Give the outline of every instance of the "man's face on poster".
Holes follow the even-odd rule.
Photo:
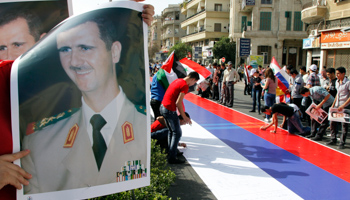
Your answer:
[[[339,113],[333,112],[332,115],[333,118],[343,118],[344,117],[344,113]]]
[[[61,33],[57,37],[57,46],[61,63],[66,73],[82,92],[87,93],[97,91],[104,88],[108,88],[111,84],[115,84],[116,80],[116,74],[115,63],[119,62],[121,47],[120,42],[113,42],[111,49],[107,49],[104,41],[100,37],[100,32],[96,23],[88,21]]]
[[[29,27],[27,23],[27,20],[21,17],[20,17],[1,26],[0,27],[0,60],[14,60],[22,54],[31,48],[35,43],[35,39],[30,33]]]

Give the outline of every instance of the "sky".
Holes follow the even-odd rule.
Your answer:
[[[181,3],[184,1],[182,0],[146,0],[140,3],[149,4],[150,4],[154,6],[155,10],[155,15],[161,15],[161,13],[164,9],[168,7],[169,4],[176,4]],[[75,13],[80,13],[81,11],[86,9],[83,7],[89,7],[92,5],[101,4],[99,3],[109,2],[109,0],[73,0],[73,5]],[[0,2],[3,1],[5,0],[0,0]],[[118,0],[114,0],[112,1],[116,1]],[[75,5],[79,5],[79,6],[75,6]],[[84,5],[85,6],[80,6],[82,5]]]
[[[149,4],[153,5],[155,9],[155,15],[161,15],[161,12],[167,7],[168,7],[169,4],[176,4],[181,3],[184,1],[182,0],[146,0],[143,2],[141,3]]]

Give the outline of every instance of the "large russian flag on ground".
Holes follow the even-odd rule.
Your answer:
[[[270,67],[274,72],[274,73],[278,80],[278,86],[285,94],[285,92],[289,87],[289,77],[290,77],[283,69],[282,71],[278,63],[274,57],[273,56],[271,63],[270,62]]]

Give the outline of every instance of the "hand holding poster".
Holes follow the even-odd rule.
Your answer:
[[[319,108],[321,109],[315,109],[317,105],[314,103],[313,102],[305,112],[313,119],[317,121],[317,122],[321,124],[327,117],[328,116],[327,111],[326,113],[323,109]]]
[[[101,6],[97,9],[69,18],[57,26],[32,48],[14,63],[11,80],[14,142],[14,150],[30,149],[31,154],[20,160],[24,170],[32,174],[33,178],[29,180],[29,185],[18,191],[18,199],[84,199],[114,193],[148,185],[150,181],[149,168],[150,143],[149,122],[146,112],[147,86],[148,69],[145,33],[148,32],[141,18],[142,5],[134,2],[113,2]]]
[[[333,121],[340,122],[350,123],[350,110],[348,109],[343,109],[342,111],[338,111],[338,109],[336,108],[331,108],[329,109],[329,113],[328,117],[329,121]]]

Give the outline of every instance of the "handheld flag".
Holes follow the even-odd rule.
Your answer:
[[[285,94],[285,92],[289,87],[289,81],[288,81],[290,77],[283,69],[282,71],[278,63],[274,57],[273,57],[271,62],[270,67],[274,72],[274,73],[278,80],[278,86]]]
[[[211,72],[204,67],[193,61],[186,58],[184,58],[180,60],[180,62],[184,68],[187,73],[188,74],[193,71],[197,72],[199,74],[200,78],[197,82],[198,83],[202,82],[205,79],[212,74],[211,73]]]

